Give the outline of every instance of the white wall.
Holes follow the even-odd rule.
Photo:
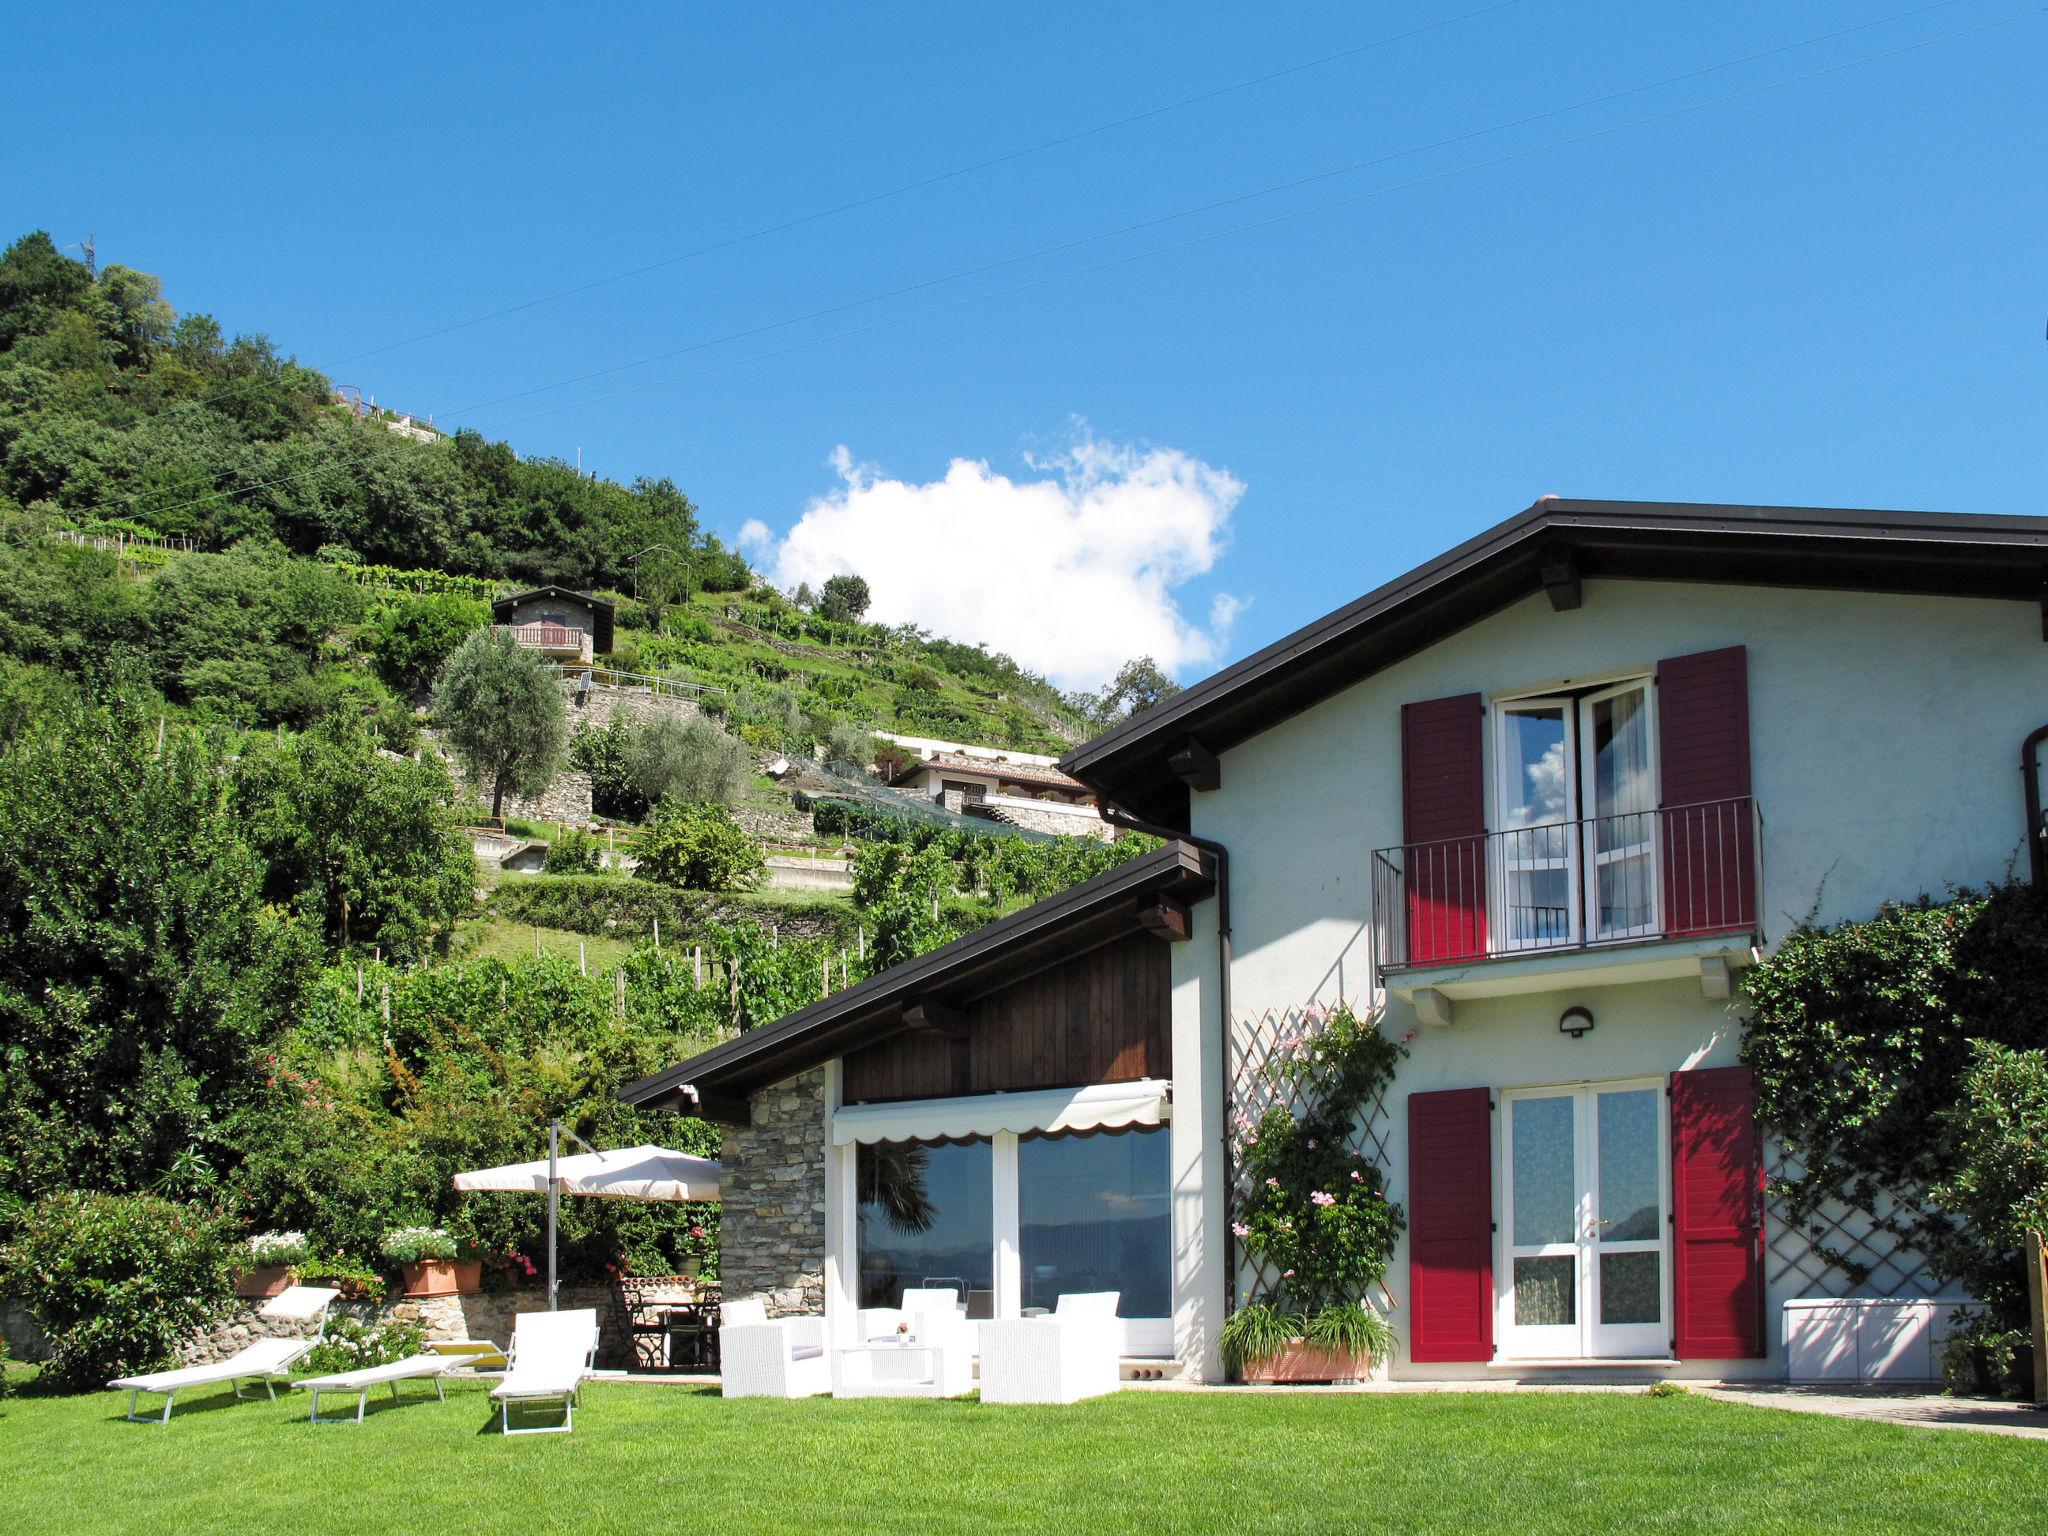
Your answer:
[[[1401,840],[1400,706],[1459,693],[1522,690],[1738,643],[1748,647],[1753,789],[1765,819],[1763,920],[1770,940],[1811,910],[1821,922],[1869,914],[1881,901],[1998,879],[2024,863],[2020,740],[2048,717],[2048,654],[2037,606],[2022,603],[1588,580],[1582,609],[1556,614],[1539,593],[1223,754],[1221,788],[1194,797],[1193,830],[1229,847],[1234,909],[1234,1013],[1240,1018],[1317,1001],[1373,1001],[1369,936],[1372,851]],[[1405,1199],[1405,1093],[1477,1085],[1503,1087],[1653,1074],[1734,1061],[1740,1016],[1684,980],[1460,1003],[1448,1031],[1420,1027],[1408,1005],[1390,1001],[1386,1028],[1416,1035],[1391,1099],[1392,1197]],[[1209,931],[1175,950],[1176,985],[1214,968]],[[1571,1001],[1593,1008],[1596,1030],[1576,1043],[1556,1031],[1557,1014]],[[1405,1314],[1406,1246],[1388,1277]],[[1772,1295],[1765,1328],[1775,1350],[1778,1295]]]

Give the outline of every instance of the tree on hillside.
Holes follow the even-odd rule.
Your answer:
[[[823,585],[818,596],[817,609],[821,616],[834,622],[856,622],[865,614],[871,602],[870,589],[865,579],[854,573],[831,576]]]
[[[537,653],[521,648],[505,630],[490,628],[476,631],[448,658],[433,695],[433,715],[446,728],[448,744],[471,783],[490,786],[493,817],[502,816],[506,794],[537,794],[544,791],[562,765],[567,739],[566,716],[556,670]]]
[[[672,801],[725,804],[736,798],[749,766],[745,746],[700,714],[683,719],[664,714],[633,731],[624,742],[625,767],[638,794],[648,803]]]
[[[1149,655],[1126,662],[1109,684],[1098,693],[1076,694],[1070,702],[1098,729],[1106,729],[1147,710],[1181,691],[1180,685],[1167,675]]]
[[[40,333],[63,311],[75,306],[92,285],[84,265],[63,256],[47,233],[38,230],[19,239],[0,254],[0,352],[6,351],[24,336]]]
[[[367,648],[380,674],[394,689],[409,690],[428,685],[466,637],[489,623],[489,611],[483,604],[457,594],[443,593],[398,597],[378,615]]]
[[[218,1192],[238,1157],[230,1122],[262,1089],[261,1053],[297,1012],[318,965],[318,939],[308,925],[264,901],[262,867],[234,795],[236,740],[220,731],[161,726],[160,705],[137,678],[123,673],[100,697],[45,696],[41,712],[0,753],[0,1115],[0,1189],[28,1199],[52,1189],[157,1190],[183,1197]]]
[[[447,804],[449,785],[437,760],[395,760],[378,754],[376,741],[361,720],[333,714],[281,746],[252,750],[242,765],[239,790],[251,838],[266,861],[265,896],[316,921],[330,945],[413,958],[446,935],[471,899],[476,867],[468,842],[456,832]]]

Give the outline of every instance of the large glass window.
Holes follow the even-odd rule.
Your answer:
[[[1053,1308],[1062,1292],[1120,1292],[1118,1314],[1126,1318],[1170,1317],[1169,1136],[1164,1126],[1115,1132],[1024,1137],[1019,1140],[1021,1303],[1025,1309]]]
[[[905,1288],[951,1286],[968,1302],[971,1316],[991,1316],[994,1291],[992,1146],[986,1139],[957,1144],[881,1143],[859,1145],[857,1158],[859,1299],[862,1307],[899,1306]]]

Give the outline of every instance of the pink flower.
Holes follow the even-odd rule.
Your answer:
[[[1248,1226],[1241,1222],[1232,1222],[1232,1231],[1237,1238],[1242,1239],[1249,1236],[1250,1230]]]
[[[1404,1043],[1412,1043],[1417,1037],[1420,1031],[1416,1028],[1411,1026],[1403,1032],[1402,1039]]]
[[[1291,1268],[1283,1272],[1283,1278],[1291,1278],[1295,1277],[1296,1271]]]
[[[1350,1178],[1355,1182],[1364,1183],[1362,1172],[1354,1169],[1350,1174]]]
[[[1318,1190],[1311,1192],[1310,1198],[1313,1203],[1320,1207],[1326,1207],[1333,1206],[1336,1202],[1335,1197],[1326,1192]]]
[[[1264,1181],[1267,1188],[1277,1190],[1280,1186],[1277,1178],[1269,1177]]]

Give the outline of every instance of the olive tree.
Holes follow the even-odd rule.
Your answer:
[[[507,793],[532,795],[544,791],[564,762],[567,737],[566,713],[555,669],[537,653],[521,648],[506,631],[494,628],[476,631],[456,649],[442,669],[433,697],[434,718],[445,728],[447,743],[472,784],[490,785],[492,816],[501,816]]]

